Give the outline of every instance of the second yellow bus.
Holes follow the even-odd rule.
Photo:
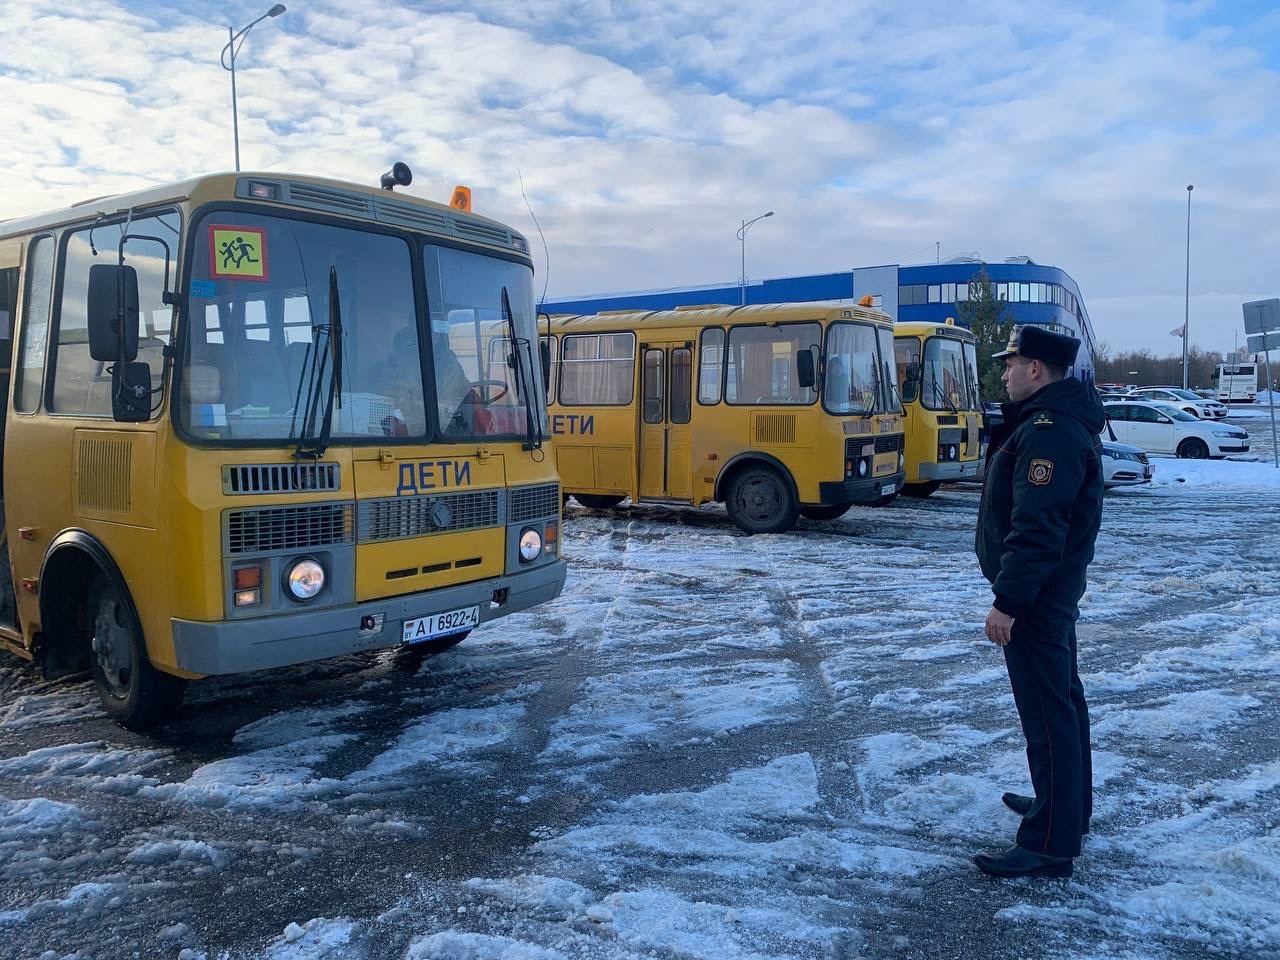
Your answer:
[[[798,303],[744,306],[681,307],[668,311],[621,311],[551,318],[547,337],[552,357],[550,424],[564,491],[588,507],[611,507],[626,499],[694,504],[724,502],[731,521],[747,534],[790,530],[799,518],[834,519],[856,504],[876,504],[894,497],[904,480],[903,417],[897,391],[892,320],[874,309],[827,303]]]

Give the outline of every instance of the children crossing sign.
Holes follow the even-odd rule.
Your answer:
[[[266,239],[266,231],[262,228],[227,225],[209,225],[210,276],[214,278],[266,281],[269,277]]]

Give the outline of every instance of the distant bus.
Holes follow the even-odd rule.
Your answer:
[[[1257,364],[1252,362],[1228,364],[1218,364],[1212,376],[1217,384],[1217,400],[1226,403],[1252,403],[1256,401],[1257,385]]]
[[[982,471],[983,453],[981,440],[983,417],[978,380],[975,336],[968,330],[952,323],[912,321],[895,323],[895,359],[905,415],[905,482],[902,492],[909,496],[930,496],[944,482],[978,477]]]
[[[688,503],[724,502],[731,521],[747,534],[789,531],[799,516],[822,521],[841,516],[854,504],[879,504],[895,497],[903,481],[902,410],[898,399],[891,318],[878,310],[820,302],[745,306],[683,307],[668,311],[613,311],[595,315],[552,317],[548,339],[552,362],[550,418],[562,488],[586,507],[610,508],[625,500]]]

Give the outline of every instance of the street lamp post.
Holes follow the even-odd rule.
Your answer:
[[[1184,299],[1183,352],[1183,380],[1182,387],[1185,391],[1188,387],[1188,356],[1189,334],[1189,273],[1190,239],[1191,195],[1194,186],[1190,184],[1186,187],[1187,193],[1186,249],[1186,275]]]
[[[744,219],[737,233],[741,248],[741,271],[739,284],[740,290],[740,305],[745,305],[746,285],[745,262],[745,242],[747,232],[752,225],[761,220],[773,216],[774,211],[769,211],[749,221]]]
[[[231,82],[233,117],[233,134],[235,158],[235,171],[240,172],[240,160],[238,134],[238,116],[235,71],[235,58],[240,45],[242,45],[247,34],[255,25],[264,19],[277,17],[286,11],[285,5],[277,3],[265,13],[237,32],[229,25],[229,42],[222,50],[221,59],[222,67],[231,73]]]

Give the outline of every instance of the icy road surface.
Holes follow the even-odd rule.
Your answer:
[[[107,721],[84,680],[47,684],[21,662],[0,657],[0,957],[537,960],[743,958],[1060,958],[1280,958],[1280,485],[1266,464],[1159,462],[1157,486],[1110,495],[1080,630],[1082,669],[1095,720],[1098,811],[1073,880],[996,882],[977,874],[969,855],[1010,843],[1016,820],[998,801],[1002,790],[1028,788],[1024,757],[1000,653],[980,633],[990,596],[970,552],[978,494],[971,487],[804,526],[791,536],[742,538],[718,511],[647,507],[608,512],[569,507],[565,527],[572,563],[568,590],[556,604],[485,627],[456,650],[420,664],[390,653],[192,686],[184,719],[148,737],[126,733]]]

